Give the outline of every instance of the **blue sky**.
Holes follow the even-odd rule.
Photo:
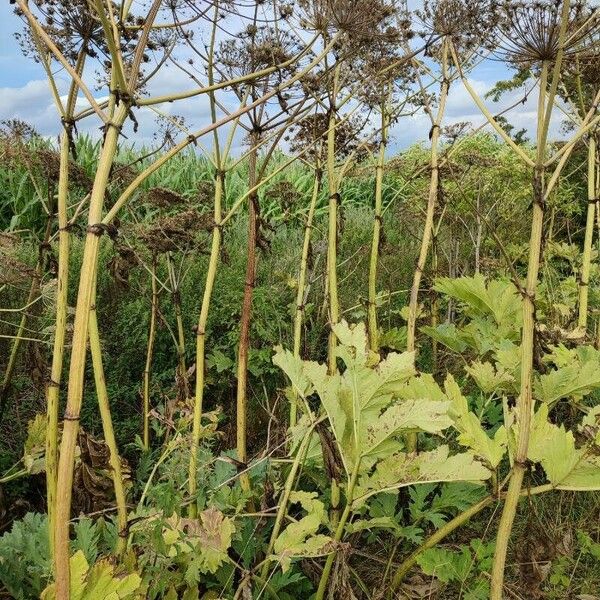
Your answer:
[[[3,2],[0,6],[0,119],[18,118],[30,123],[42,134],[52,137],[57,135],[60,125],[41,66],[23,56],[13,33],[21,29],[21,22],[13,13],[13,6]],[[445,125],[467,120],[477,126],[484,121],[459,80],[452,85],[446,113]],[[391,133],[392,150],[406,147],[412,143],[425,140],[429,129],[427,117],[421,113],[403,120]],[[500,62],[488,60],[478,66],[470,75],[469,79],[476,90],[482,95],[498,80],[510,76],[509,72]],[[182,114],[193,129],[207,123],[206,102],[196,98],[179,104],[176,109],[178,114]],[[189,89],[189,84],[179,71],[163,69],[154,85],[153,93],[165,93],[173,89]],[[531,134],[535,116],[535,98],[533,94],[527,103],[518,107],[508,115],[510,121],[518,128],[525,127]],[[140,125],[139,134],[127,133],[128,139],[138,145],[151,143],[155,115],[147,110],[137,114]],[[520,91],[507,95],[497,104],[489,103],[490,109],[494,114],[520,97]],[[99,135],[97,122],[90,120],[81,126],[79,131],[86,131],[94,135]],[[552,129],[554,136],[558,135],[560,115],[556,114]],[[172,110],[168,104],[165,110]]]

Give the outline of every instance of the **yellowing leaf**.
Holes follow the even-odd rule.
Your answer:
[[[299,502],[308,514],[296,522],[289,524],[281,534],[275,539],[273,560],[279,560],[284,573],[289,569],[292,558],[297,557],[317,556],[324,552],[324,547],[332,540],[328,536],[316,533],[325,517],[325,508],[322,502],[318,500],[316,493],[300,492],[293,492],[290,497],[290,503]]]
[[[121,574],[115,573],[115,567],[108,559],[99,560],[90,569],[82,551],[78,550],[70,559],[70,585],[69,600],[128,600],[135,597],[139,598],[140,594],[136,593],[140,588],[142,581],[140,576],[136,573]],[[54,582],[46,588],[40,596],[40,600],[56,600],[56,590]]]
[[[508,372],[501,369],[496,370],[490,362],[485,362],[476,361],[464,368],[471,376],[479,388],[486,394],[490,394],[494,392],[503,391],[511,388],[511,384],[514,384],[514,377]]]
[[[45,471],[45,462],[44,458],[45,454],[46,429],[47,421],[46,415],[40,413],[36,415],[34,419],[30,420],[28,424],[28,434],[24,445],[23,460],[24,465],[28,473],[35,474]]]
[[[543,404],[534,416],[532,422],[528,450],[528,459],[542,465],[550,482],[556,485],[560,484],[574,468],[580,459],[580,452],[576,450],[573,433],[553,424],[548,421],[548,406]]]
[[[460,481],[482,482],[490,477],[491,472],[470,453],[465,453],[450,455],[448,446],[441,446],[432,451],[411,455],[405,453],[395,454],[379,462],[372,475],[361,478],[355,496],[355,505],[359,506],[367,497],[385,490],[387,491],[414,484],[439,482]]]
[[[423,399],[441,401],[446,401],[447,399],[444,393],[431,374],[425,373],[411,379],[401,388],[398,395],[404,399]]]
[[[591,360],[582,364],[578,362],[553,370],[546,374],[540,376],[534,385],[534,397],[539,400],[551,405],[563,398],[572,398],[578,401],[596,389],[600,388],[600,361]]]
[[[293,390],[300,396],[304,398],[312,393],[312,386],[309,380],[304,373],[303,365],[303,361],[293,355],[293,353],[279,346],[275,348],[276,352],[273,358],[273,363],[284,371],[290,380]]]

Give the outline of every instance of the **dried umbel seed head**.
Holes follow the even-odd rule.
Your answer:
[[[63,55],[74,64],[80,52],[94,58],[108,53],[101,22],[90,8],[88,0],[36,0],[35,7],[39,20],[45,24],[44,28]],[[31,56],[37,61],[38,59],[37,47],[26,22],[26,31],[15,35],[25,55]],[[15,12],[20,15],[18,7]]]
[[[497,52],[504,58],[521,66],[535,65],[544,62],[553,62],[556,58],[560,44],[560,34],[563,6],[563,1],[558,0],[551,2],[532,1],[518,2],[510,1],[502,4],[503,16],[500,25],[501,38]],[[563,50],[565,62],[576,56],[583,56],[593,49],[594,36],[599,32],[600,22],[595,13],[595,9],[590,10],[583,2],[570,3]]]
[[[275,183],[265,192],[265,200],[276,202],[281,207],[284,212],[288,211],[298,204],[301,198],[300,194],[292,182],[283,180]]]
[[[169,118],[160,114],[156,120],[158,128],[153,134],[153,139],[156,145],[168,149],[172,149],[176,144],[176,140],[179,133],[188,131],[184,117],[177,115],[169,115]]]
[[[211,206],[213,203],[215,195],[215,187],[214,182],[210,181],[202,181],[198,184],[197,199],[199,204],[205,206]]]
[[[179,205],[182,205],[186,203],[185,197],[169,189],[161,187],[150,188],[146,194],[145,199],[147,202],[157,207],[164,209]]]
[[[138,174],[135,168],[131,165],[125,164],[114,163],[112,169],[111,178],[111,182],[116,185],[120,187],[126,187],[131,184]]]
[[[17,119],[8,119],[0,121],[0,138],[8,140],[16,140],[22,143],[27,143],[39,137],[39,135],[33,127],[24,121]]]
[[[330,33],[335,30],[345,32],[355,42],[360,41],[364,42],[371,41],[382,35],[396,13],[397,7],[397,2],[390,0],[299,0],[299,4],[305,15],[303,22],[305,26],[324,33]]]
[[[217,55],[217,60],[221,65],[219,69],[227,79],[250,74],[288,62],[300,51],[300,45],[294,36],[289,32],[278,28],[250,25],[243,33],[233,39],[227,40],[221,43]],[[287,67],[269,75],[269,82],[275,86],[279,79],[285,78],[296,69],[297,64],[293,63]],[[266,79],[257,77],[253,82],[255,86],[263,84]]]
[[[303,119],[291,128],[291,134],[290,149],[294,152],[304,152],[304,156],[311,157],[322,162],[325,156],[327,138],[330,124],[329,113],[316,113]],[[334,131],[334,136],[337,155],[342,158],[354,151],[360,142],[359,134],[362,132],[364,123],[356,118],[347,118],[341,117],[337,122]]]
[[[213,222],[210,215],[202,214],[195,210],[191,209],[170,217],[164,217],[156,221],[153,225],[138,232],[138,238],[153,252],[159,253],[191,250],[197,244],[197,233],[212,229]]]
[[[134,251],[127,246],[120,244],[114,244],[115,254],[109,261],[107,266],[116,283],[121,286],[128,286],[130,273],[133,268],[138,265],[138,259]]]
[[[54,151],[45,149],[38,149],[33,152],[32,157],[32,162],[35,169],[48,181],[54,183],[58,183],[60,168],[60,157],[58,153]],[[87,174],[83,168],[71,160],[69,163],[69,180],[70,184],[85,190],[91,189],[93,181]]]
[[[448,125],[442,128],[441,133],[442,137],[449,141],[450,143],[454,143],[458,138],[466,136],[472,128],[472,123],[463,121]]]
[[[434,54],[439,51],[440,46],[439,39],[450,38],[457,49],[462,53],[475,49],[479,46],[493,43],[494,34],[499,18],[498,3],[494,0],[425,0],[422,10],[416,12],[424,27],[424,31],[420,34],[429,41],[428,48],[428,54]]]

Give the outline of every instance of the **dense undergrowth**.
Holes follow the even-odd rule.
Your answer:
[[[0,594],[17,599],[68,600],[178,599],[371,600],[406,598],[485,600],[563,598],[594,600],[598,590],[600,457],[600,310],[598,256],[600,209],[598,49],[600,14],[589,2],[545,2],[425,0],[419,10],[393,0],[188,1],[14,0],[15,12],[25,23],[18,44],[45,72],[61,131],[56,144],[19,119],[4,121],[0,133]],[[514,70],[482,99],[472,81],[473,70],[492,57]],[[429,123],[418,137],[428,141],[394,154],[393,133],[419,113]],[[480,112],[481,123],[455,123],[450,103],[460,87]],[[510,111],[536,98],[530,130],[514,130]],[[148,122],[149,111],[154,113],[152,148],[129,143]],[[182,74],[191,87],[154,95],[172,82],[168,69]],[[176,112],[196,105],[202,113],[196,129]],[[87,137],[78,131],[80,122],[98,121],[102,135]],[[512,104],[495,115],[490,107],[509,92]],[[566,118],[556,141],[557,112]]]
[[[237,482],[235,456],[228,451],[235,443],[235,346],[238,335],[246,243],[245,216],[241,216],[230,226],[207,329],[211,343],[206,359],[206,404],[209,419],[200,454],[198,508],[217,511],[223,546],[212,558],[186,554],[185,545],[177,550],[177,532],[192,531],[180,509],[186,502],[185,434],[190,412],[177,403],[174,303],[167,289],[159,294],[159,319],[152,366],[151,403],[151,449],[144,452],[141,439],[141,391],[151,307],[148,249],[141,244],[137,230],[156,219],[156,208],[141,204],[122,222],[118,239],[105,241],[101,250],[97,305],[108,392],[118,446],[126,463],[131,521],[139,523],[132,548],[144,557],[142,565],[148,597],[168,597],[200,578],[205,589],[228,595],[240,582],[234,572],[264,560],[272,516],[267,515],[286,478],[285,448],[289,445],[284,375],[273,361],[274,346],[291,347],[297,263],[302,243],[299,226],[304,210],[286,214],[277,183],[263,193],[270,217],[266,248],[261,252],[255,298],[250,361],[249,447],[255,465],[250,471],[253,493],[244,492]],[[444,187],[449,232],[437,242],[444,256],[435,274],[427,271],[427,281],[452,274],[471,278],[477,269],[488,276],[509,276],[501,254],[508,251],[521,271],[524,233],[516,227],[528,209],[528,199],[501,144],[491,136],[475,136],[455,160],[462,179]],[[510,569],[509,589],[563,599],[567,589],[590,594],[598,583],[596,525],[588,516],[597,512],[597,500],[559,491],[528,499],[516,524],[515,569]],[[347,533],[353,550],[336,564],[338,585],[377,586],[382,570],[392,576],[395,564],[456,515],[486,498],[485,488],[471,483],[428,484],[377,495],[359,512]],[[378,310],[385,352],[403,349],[408,285],[419,245],[411,229],[420,209],[408,200],[424,196],[424,178],[409,178],[425,151],[417,146],[389,161],[386,167],[384,238],[380,258]],[[441,545],[423,553],[410,571],[404,588],[409,597],[486,598],[497,506],[493,502]],[[4,524],[2,581],[8,592],[21,598],[40,594],[50,576],[42,473],[3,485]],[[40,342],[25,345],[15,374],[2,434],[2,472],[14,473],[30,429],[25,459],[35,461],[39,443],[29,424],[45,409],[44,379],[53,322],[52,255],[41,285],[42,297],[28,326]],[[74,506],[77,515],[72,552],[81,549],[89,565],[111,550],[116,534],[110,511],[112,491],[103,462],[102,424],[97,411],[92,369],[87,370],[80,444],[90,444],[89,454],[83,455]],[[369,162],[360,164],[344,188],[342,233],[339,253],[342,314],[350,323],[366,320],[366,287],[371,229]],[[418,367],[425,373],[450,369],[465,388],[470,407],[494,433],[503,419],[501,405],[489,395],[493,382],[478,389],[464,368],[464,356],[486,356],[488,351],[462,340],[457,331],[464,296],[438,298],[444,318],[438,334],[426,326],[432,300],[425,295],[421,324],[437,343],[423,339]],[[545,318],[567,325],[576,306],[582,212],[576,201],[582,183],[574,176],[555,215],[558,241],[550,243],[543,277]],[[306,307],[302,354],[323,362],[327,328],[323,305],[325,263],[324,216],[317,215],[312,244],[310,290]],[[194,365],[194,326],[207,265],[207,233],[197,231],[193,247],[176,255],[187,364]],[[311,515],[332,505],[318,451],[312,448],[299,484],[308,496],[294,496]],[[305,564],[290,571],[271,573],[266,590],[280,598],[308,596],[315,582]],[[202,161],[188,154],[180,171],[196,175],[170,182],[172,190],[204,210],[195,195],[202,178]],[[489,186],[486,209],[506,247],[501,249],[486,225],[468,211],[482,180]],[[23,242],[7,233],[4,255],[31,267],[36,262],[37,246],[32,238]],[[26,275],[3,289],[3,307],[18,307],[26,295]],[[299,207],[309,191],[305,181],[311,175],[300,169],[282,179],[295,187]],[[45,223],[33,206],[14,213],[38,233]],[[75,231],[70,271],[77,273],[82,246]],[[93,172],[93,161],[84,161],[90,143],[84,140],[78,154],[84,170]],[[160,282],[169,280],[164,254],[155,271]],[[171,575],[156,586],[154,574],[167,567]],[[15,578],[15,561],[25,561],[27,571]],[[590,305],[597,306],[594,270]],[[397,197],[392,192],[408,179],[407,190]],[[225,556],[229,544],[239,568]],[[482,242],[477,257],[473,243],[479,233]],[[499,184],[489,179],[492,161]],[[244,517],[249,504],[259,514]],[[164,517],[156,521],[150,515],[158,509]],[[122,248],[136,249],[135,261]],[[76,293],[73,282],[69,291],[70,305]],[[515,335],[500,331],[500,336],[516,341]],[[268,583],[255,579],[253,589]],[[10,333],[9,318],[2,329]],[[568,231],[570,244],[561,240]]]

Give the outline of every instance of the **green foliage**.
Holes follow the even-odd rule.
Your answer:
[[[482,574],[488,572],[492,564],[494,542],[485,543],[476,539],[471,541],[470,545],[461,545],[458,550],[450,550],[440,547],[433,548],[425,550],[417,559],[418,564],[426,575],[433,576],[442,583],[457,585],[462,592],[461,596],[466,600],[484,600],[489,597],[489,582]]]
[[[288,525],[275,541],[274,548],[275,553],[274,560],[278,560],[284,573],[289,570],[292,558],[318,556],[326,553],[325,547],[332,539],[328,536],[316,533],[321,525],[326,519],[325,507],[323,503],[316,499],[317,493],[297,491],[290,496],[290,503],[300,503],[307,514],[296,522]]]
[[[27,513],[23,519],[14,523],[11,531],[3,534],[0,538],[0,580],[2,584],[15,599],[22,599],[37,598],[44,588],[50,575],[52,566],[48,546],[48,523],[45,515],[34,513]]]
[[[90,567],[82,551],[78,551],[70,558],[70,569],[71,573],[69,599],[74,600],[128,600],[144,597],[139,591],[141,579],[137,573],[122,573],[107,559],[100,560]],[[50,584],[41,594],[41,600],[54,600],[56,596],[54,584]]]
[[[326,366],[307,361],[302,362],[280,348],[277,352],[274,361],[286,372],[296,392],[304,398],[316,391],[327,414],[348,477],[357,472],[362,475],[358,495],[371,495],[385,489],[391,489],[422,481],[475,480],[479,482],[490,475],[483,466],[468,455],[448,457],[448,448],[443,446],[432,452],[409,456],[401,452],[402,447],[401,434],[416,431],[439,433],[453,424],[449,414],[450,402],[423,396],[407,399],[405,383],[415,376],[412,353],[391,353],[383,360],[369,351],[364,324],[350,327],[345,321],[333,327],[340,344],[337,353],[346,367],[342,374],[328,374]]]

